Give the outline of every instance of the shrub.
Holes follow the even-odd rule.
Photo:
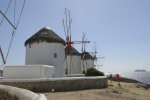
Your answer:
[[[92,67],[90,68],[88,68],[85,74],[85,76],[104,76],[104,73],[100,71],[99,72],[96,68]]]

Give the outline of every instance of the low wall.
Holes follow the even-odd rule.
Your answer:
[[[22,89],[10,86],[0,85],[0,100],[47,100],[46,96],[42,94],[38,95],[28,90],[24,89]]]
[[[0,89],[0,100],[18,100],[20,99],[16,96],[13,96],[8,93],[7,91],[3,90]]]
[[[0,83],[1,84],[7,85],[14,86],[21,88],[24,88],[30,90],[34,92],[46,92],[57,91],[55,92],[60,91],[73,91],[80,90],[93,89],[97,89],[109,87],[108,86],[107,78],[105,76],[103,77],[80,77],[60,78],[46,79],[42,79],[26,80],[1,80]]]

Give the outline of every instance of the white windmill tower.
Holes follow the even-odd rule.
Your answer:
[[[64,47],[65,45],[65,41],[52,30],[51,29],[47,27],[44,27],[41,29],[28,39],[25,41],[26,53],[26,62],[25,60],[26,65],[38,64],[49,65],[55,66],[55,73],[56,77],[64,77],[65,75],[65,65],[64,61],[65,57],[65,51]]]

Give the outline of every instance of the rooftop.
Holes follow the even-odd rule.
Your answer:
[[[84,56],[84,59],[90,59],[94,60],[95,58],[88,52],[84,52],[81,54],[82,60]]]
[[[65,51],[67,55],[76,55],[80,56],[81,55],[80,52],[78,52],[75,48],[71,46],[70,51],[68,47],[65,48]]]
[[[25,46],[28,44],[38,43],[41,42],[56,43],[61,43],[65,45],[65,41],[52,30],[51,29],[47,27],[44,27],[41,29],[28,39],[25,41]]]

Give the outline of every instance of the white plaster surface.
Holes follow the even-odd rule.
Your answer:
[[[68,55],[66,60],[68,61],[65,61],[65,65],[68,70],[68,74],[82,74],[81,61],[81,56],[73,55],[72,56]],[[70,64],[71,64],[71,65],[70,66]]]
[[[64,77],[65,75],[65,52],[64,45],[61,43],[51,43],[42,42],[38,43],[34,43],[30,45],[32,46],[26,45],[26,59],[25,63],[26,65],[37,64],[49,65],[57,67],[55,69],[56,78],[57,77]],[[55,53],[57,57],[54,57]]]
[[[94,67],[94,60],[90,59],[85,59],[84,62],[84,67],[83,64],[83,59],[81,62],[82,70],[86,70],[85,71],[89,68]]]
[[[10,66],[5,66],[3,69],[3,78],[6,79],[27,79],[42,78],[54,78],[55,76],[55,67],[46,65],[12,65]]]
[[[0,85],[0,89],[4,91],[13,96],[17,96],[19,99],[20,100],[47,100],[46,96],[42,94],[39,95],[35,93],[28,90],[15,87],[10,86]]]

